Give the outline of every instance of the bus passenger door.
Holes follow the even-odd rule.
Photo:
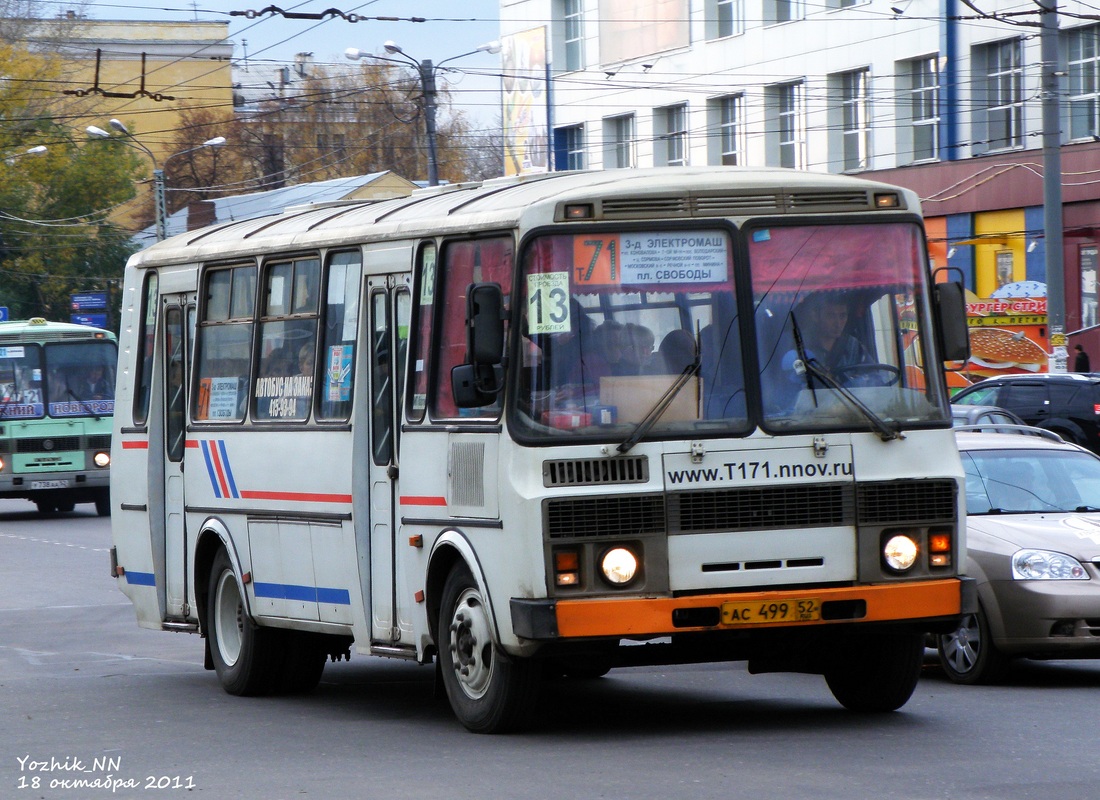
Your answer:
[[[411,646],[411,621],[407,613],[402,614],[398,599],[408,597],[403,571],[397,568],[396,538],[398,529],[396,516],[397,503],[399,426],[411,304],[407,276],[374,276],[367,281],[369,357],[371,463],[369,469],[371,642],[385,646]]]
[[[163,384],[164,388],[164,437],[163,441],[164,493],[166,617],[181,619],[188,616],[187,591],[187,548],[184,509],[184,459],[186,435],[187,391],[187,366],[195,320],[195,296],[191,294],[169,297],[164,308]]]

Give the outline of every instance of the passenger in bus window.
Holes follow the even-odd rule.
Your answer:
[[[313,347],[312,342],[304,345],[299,350],[298,357],[299,375],[312,377],[314,373],[314,360]]]
[[[620,374],[635,375],[645,374],[650,371],[650,365],[654,356],[655,336],[652,330],[643,325],[635,323],[626,323],[626,342],[621,364],[622,370]]]

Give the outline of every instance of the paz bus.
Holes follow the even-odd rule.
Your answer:
[[[70,512],[76,503],[94,503],[98,514],[109,515],[110,454],[117,350],[115,334],[99,328],[34,318],[28,320],[0,322],[0,497],[31,499],[41,513]]]
[[[235,696],[307,691],[318,683],[326,662],[360,653],[435,664],[456,717],[472,732],[505,731],[531,722],[541,681],[549,676],[597,676],[626,665],[746,660],[750,670],[820,673],[839,702],[850,709],[890,711],[906,703],[918,680],[925,632],[950,629],[975,603],[965,576],[963,476],[951,428],[943,364],[967,355],[961,286],[931,277],[918,201],[911,191],[845,176],[711,167],[545,174],[417,190],[410,197],[290,208],[285,213],[194,230],[134,254],[126,267],[115,423],[112,569],[143,627],[201,634],[205,664]],[[844,335],[857,343],[858,363],[834,364],[806,304],[822,298],[847,303]]]

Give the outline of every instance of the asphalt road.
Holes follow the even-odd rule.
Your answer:
[[[1025,662],[999,687],[954,687],[930,665],[912,700],[897,714],[862,716],[842,710],[818,676],[748,675],[741,664],[621,670],[599,680],[553,683],[545,688],[540,726],[527,734],[493,737],[469,735],[434,696],[431,668],[355,655],[351,663],[330,664],[316,693],[301,698],[231,698],[203,666],[199,637],[138,629],[131,607],[108,574],[109,522],[82,505],[73,514],[40,517],[26,501],[0,501],[0,798],[196,797],[225,798],[420,798],[501,799],[674,798],[913,798],[1093,800],[1100,792],[1100,717],[1097,713],[1100,662]]]

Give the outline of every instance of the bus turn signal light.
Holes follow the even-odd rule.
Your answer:
[[[573,550],[554,551],[554,560],[555,582],[557,586],[574,586],[579,584],[579,553]]]

